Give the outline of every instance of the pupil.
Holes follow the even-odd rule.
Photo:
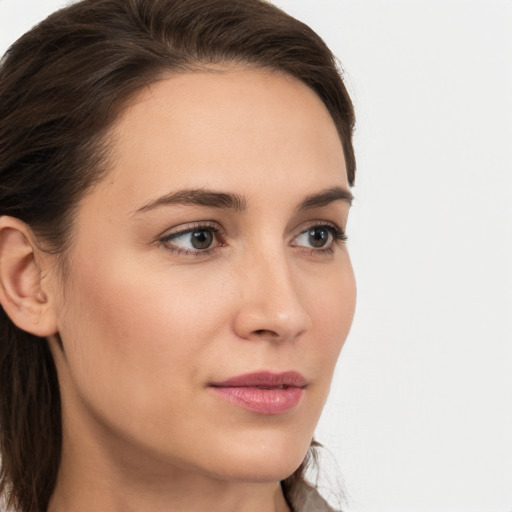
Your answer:
[[[309,243],[314,247],[323,247],[328,242],[329,236],[329,232],[322,228],[314,228],[309,231]]]
[[[192,246],[196,249],[206,249],[212,244],[213,240],[213,234],[208,231],[197,231],[192,233],[192,241],[191,239]]]

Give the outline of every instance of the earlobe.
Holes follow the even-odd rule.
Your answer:
[[[42,273],[36,257],[37,246],[31,229],[24,223],[18,219],[6,216],[0,216],[0,303],[7,314],[15,324],[21,329],[37,336],[44,337],[50,336],[56,332],[56,321],[54,312],[47,294],[42,287]]]

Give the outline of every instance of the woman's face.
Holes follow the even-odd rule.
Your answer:
[[[302,83],[276,72],[247,69],[229,69],[203,73],[185,74],[164,79],[138,94],[113,129],[112,171],[80,202],[68,264],[70,270],[54,307],[63,350],[55,337],[50,339],[62,389],[65,455],[85,446],[91,458],[103,456],[121,465],[158,463],[158,467],[230,479],[257,481],[282,479],[292,473],[304,458],[328,392],[335,364],[351,324],[355,300],[355,283],[344,237],[350,196],[341,144],[334,123],[320,99]]]

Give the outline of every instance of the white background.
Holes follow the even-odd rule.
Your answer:
[[[348,499],[346,512],[512,512],[512,0],[279,0],[275,2],[316,29],[342,61],[358,117],[356,140],[358,171],[354,206],[348,232],[358,284],[358,308],[352,332],[343,352],[331,394],[317,436],[333,453]],[[57,0],[0,0],[0,51],[42,17],[66,2]]]

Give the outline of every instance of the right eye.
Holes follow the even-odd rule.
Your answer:
[[[219,229],[215,226],[198,224],[190,226],[177,232],[166,235],[159,240],[169,249],[174,252],[194,255],[207,254],[222,244],[219,239]]]

